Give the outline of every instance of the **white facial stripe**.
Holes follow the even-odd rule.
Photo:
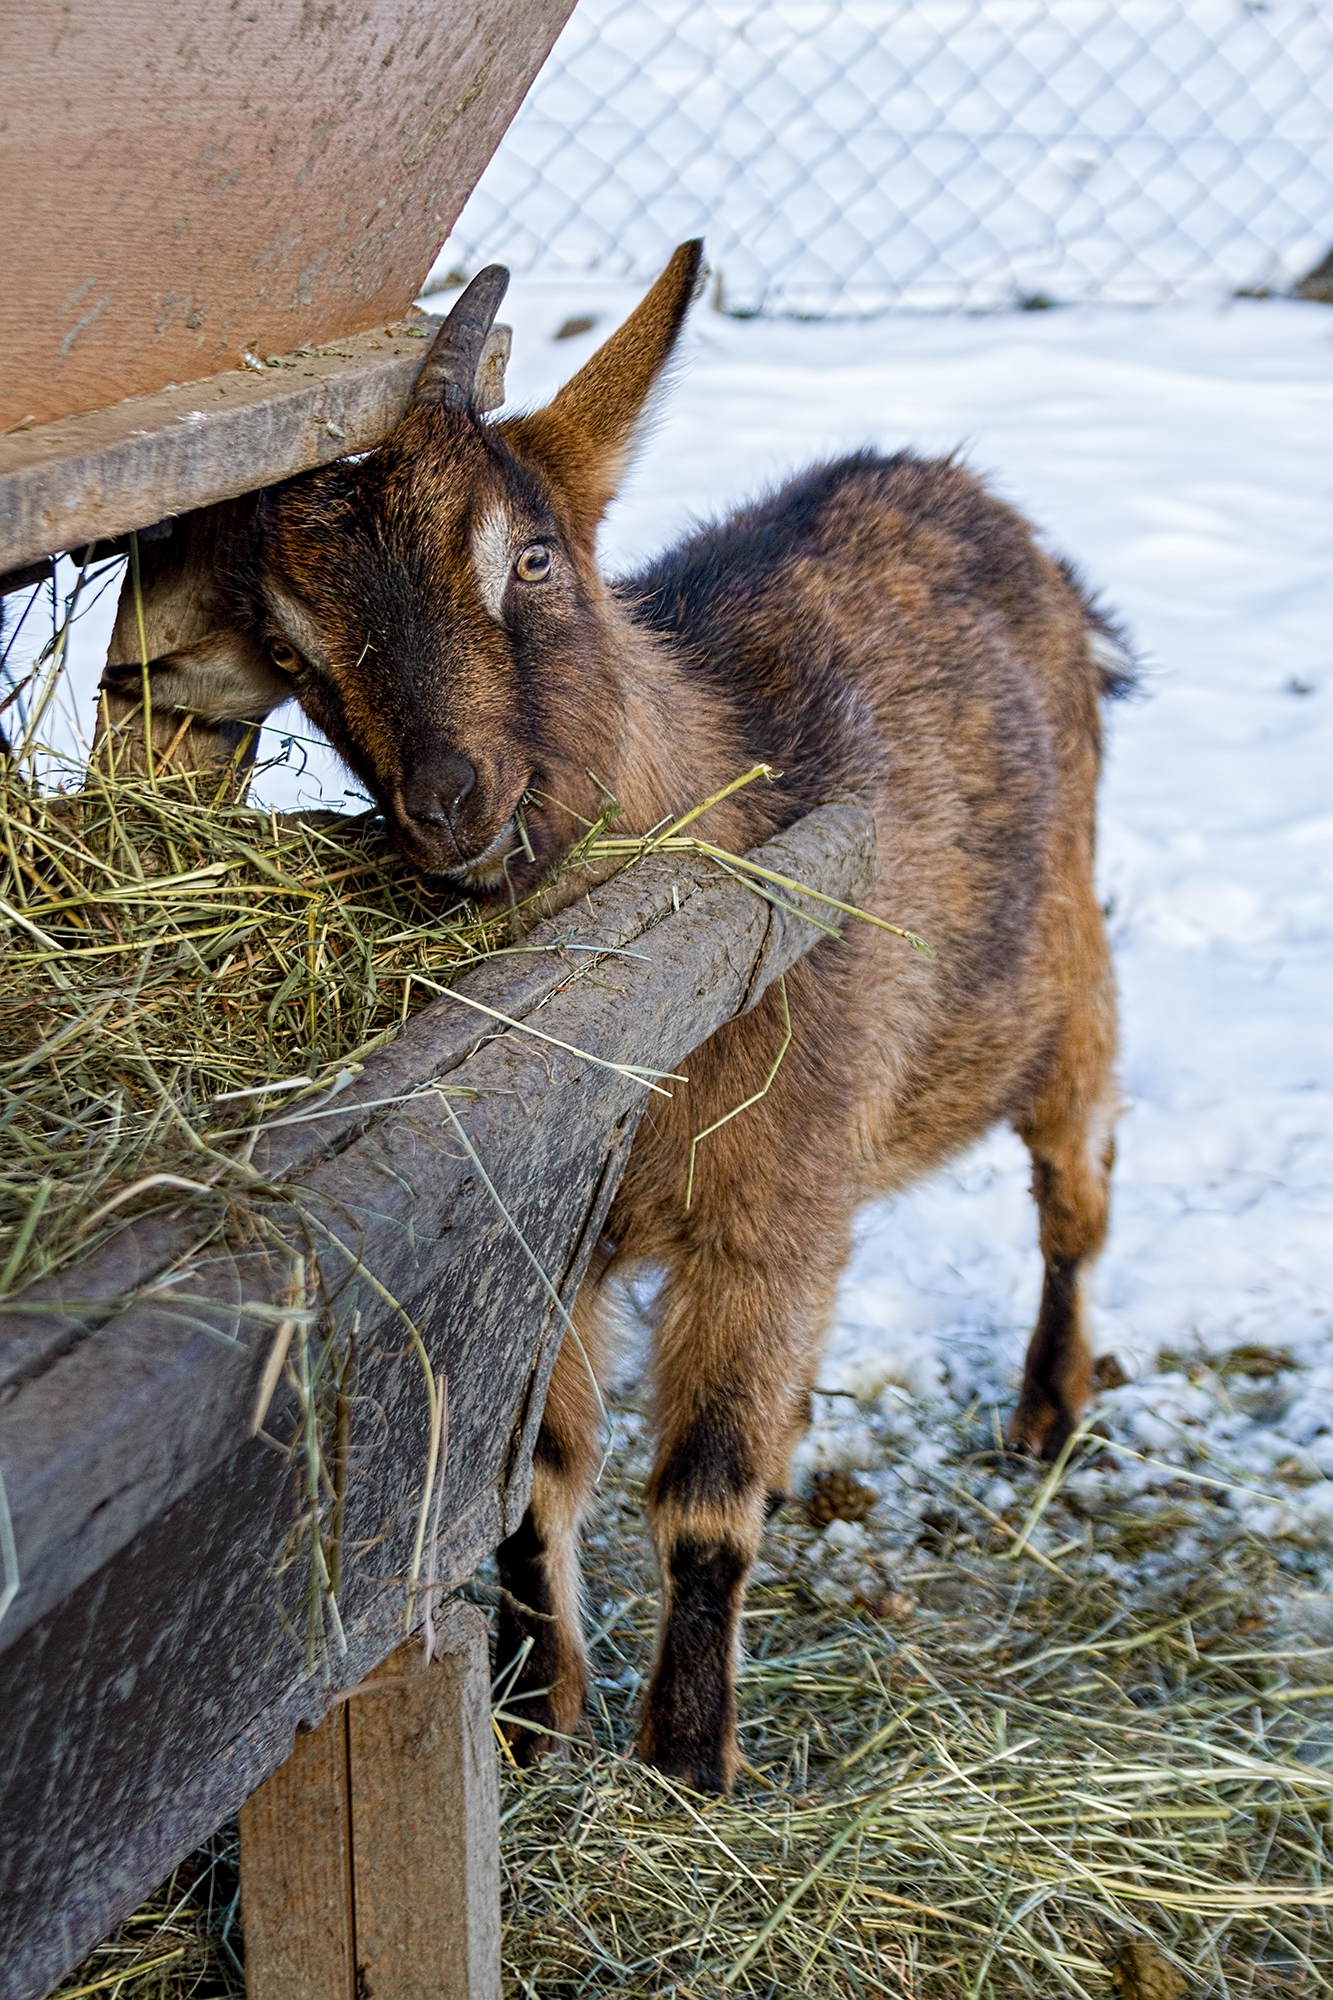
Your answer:
[[[327,665],[326,655],[316,624],[299,600],[279,584],[270,581],[265,583],[265,595],[270,611],[290,641],[306,659],[317,665]]]
[[[472,528],[471,539],[472,560],[480,598],[488,616],[498,625],[503,625],[503,604],[511,570],[515,530],[506,508],[497,504],[483,513]]]

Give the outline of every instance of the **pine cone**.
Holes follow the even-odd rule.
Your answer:
[[[863,1521],[878,1503],[879,1494],[843,1469],[816,1473],[807,1505],[807,1515],[813,1525],[820,1529],[837,1519],[853,1522]]]

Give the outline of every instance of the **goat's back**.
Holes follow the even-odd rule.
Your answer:
[[[902,1185],[1030,1099],[1078,990],[1106,980],[1105,942],[1092,884],[1095,795],[1100,756],[1099,698],[1108,686],[1089,640],[1106,628],[1067,568],[1040,549],[1026,523],[954,462],[865,453],[813,471],[682,543],[619,589],[636,619],[672,640],[684,674],[735,729],[718,765],[767,760],[782,774],[770,803],[776,828],[842,788],[860,793],[877,816],[881,872],[873,909],[929,940],[931,959],[858,925],[848,935],[839,976],[821,950],[819,1032],[840,1040],[861,1078],[864,1169],[868,1185]]]

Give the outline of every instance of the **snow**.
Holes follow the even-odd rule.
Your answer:
[[[656,428],[604,533],[608,567],[627,567],[687,527],[814,458],[864,444],[962,452],[1078,564],[1128,626],[1147,664],[1145,696],[1111,711],[1099,874],[1111,918],[1123,1010],[1123,1116],[1111,1238],[1095,1283],[1096,1346],[1119,1356],[1131,1381],[1103,1397],[1098,1411],[1133,1451],[1255,1489],[1234,1502],[1262,1531],[1317,1550],[1333,1543],[1333,1008],[1333,806],[1333,310],[1273,301],[1140,312],[1110,309],[852,323],[739,320],[700,307]],[[801,1463],[882,1466],[886,1436],[927,1457],[941,1447],[921,1412],[976,1396],[999,1405],[1012,1395],[1041,1280],[1024,1152],[1012,1135],[999,1131],[943,1175],[862,1215],[821,1378],[820,1418]],[[638,294],[620,280],[516,281],[506,312],[516,328],[510,391],[520,404],[544,398],[589,355]],[[304,779],[270,771],[260,793],[282,805],[348,786],[325,752]],[[78,632],[74,677],[86,690],[97,678],[93,628],[106,622],[105,603]],[[596,315],[590,335],[552,338],[568,315]],[[1125,1458],[1118,1477],[1144,1484],[1162,1476]],[[1267,1350],[1246,1373],[1244,1346]]]

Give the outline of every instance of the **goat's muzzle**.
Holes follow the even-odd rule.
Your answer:
[[[487,840],[485,827],[474,822],[490,818],[476,792],[477,774],[471,761],[458,753],[432,758],[428,766],[407,774],[395,792],[393,818],[397,840],[408,860],[428,874],[445,876],[474,891],[492,888],[503,882],[506,862],[519,843],[514,817],[511,813],[497,831]]]
[[[404,816],[416,826],[448,833],[457,851],[457,819],[475,784],[476,772],[470,760],[460,754],[433,759],[428,770],[405,776],[399,795]]]

